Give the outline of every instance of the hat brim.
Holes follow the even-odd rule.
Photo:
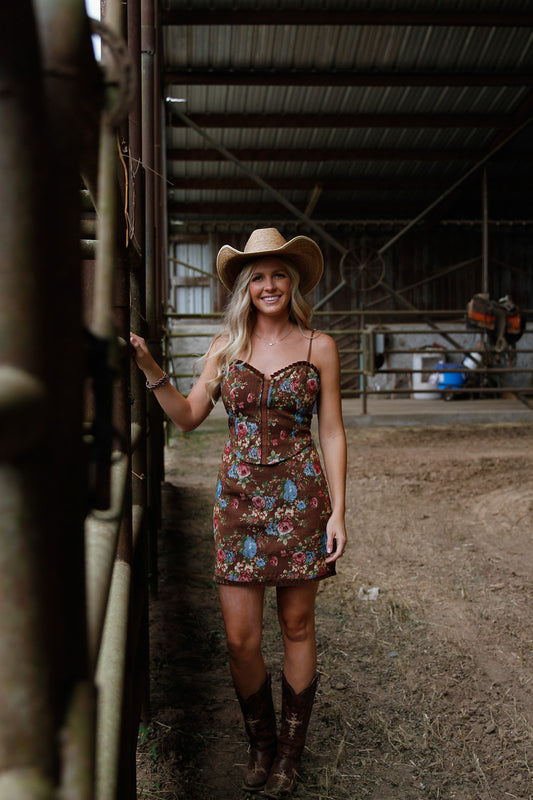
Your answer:
[[[220,280],[227,289],[232,293],[238,274],[245,264],[255,259],[261,258],[272,255],[288,257],[300,276],[299,288],[302,294],[307,294],[313,290],[319,282],[323,273],[324,265],[322,252],[316,243],[307,236],[297,236],[282,246],[271,250],[264,250],[253,252],[245,252],[237,250],[229,245],[222,246],[217,257],[217,269]]]

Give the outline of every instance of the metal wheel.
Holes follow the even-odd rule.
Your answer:
[[[340,263],[340,271],[342,279],[349,285],[362,291],[370,291],[376,288],[383,280],[385,273],[385,263],[381,254],[374,250],[365,249],[364,252],[357,249],[353,249],[345,252],[342,257]]]

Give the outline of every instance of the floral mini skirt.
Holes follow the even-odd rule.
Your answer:
[[[288,459],[274,464],[259,464],[240,461],[230,449],[226,448],[218,480],[213,517],[215,549],[215,581],[222,584],[257,583],[268,585],[290,585],[297,581],[322,579],[335,574],[335,564],[326,564],[326,524],[331,513],[331,505],[326,481],[315,445],[311,444]]]

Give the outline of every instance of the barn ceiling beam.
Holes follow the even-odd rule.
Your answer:
[[[379,175],[381,176],[325,177],[321,180],[323,191],[363,191],[384,189],[388,190],[415,189],[439,189],[443,181],[435,177],[417,176]],[[257,190],[257,185],[252,179],[244,177],[213,177],[207,178],[170,176],[174,189],[179,190],[223,191],[234,190],[246,191],[252,189]],[[292,177],[270,178],[269,185],[279,190],[312,190],[316,184],[316,177]]]
[[[208,129],[294,128],[438,128],[509,128],[512,124],[512,116],[507,114],[462,113],[458,114],[428,114],[414,113],[384,114],[253,114],[236,114],[198,113],[189,116],[199,128]],[[174,127],[185,127],[176,112],[169,111],[169,124]]]
[[[215,219],[224,218],[228,220],[250,217],[263,220],[275,220],[285,213],[279,203],[271,202],[260,203],[232,202],[219,203],[215,202],[180,202],[173,200],[171,196],[168,200],[168,210],[169,216],[178,217],[182,219],[200,219],[204,217]],[[416,211],[415,207],[402,203],[401,209],[392,204],[388,207],[379,202],[371,205],[367,202],[355,203],[351,202],[343,204],[320,204],[320,219],[351,219],[358,218],[365,219],[375,216],[385,219],[391,216],[398,218],[399,212],[408,217]]]
[[[193,86],[197,85],[268,86],[381,87],[411,87],[430,86],[437,87],[469,87],[533,86],[533,72],[469,72],[465,73],[453,72],[369,72],[354,69],[349,71],[335,70],[324,71],[308,70],[241,70],[183,69],[168,67],[164,75],[164,81],[167,85],[172,84]]]
[[[161,14],[162,25],[192,26],[266,26],[284,26],[289,25],[304,26],[378,26],[471,27],[520,27],[533,25],[533,13],[521,7],[502,9],[478,9],[454,11],[432,9],[428,11],[415,11],[393,10],[385,7],[381,9],[355,9],[351,10],[319,9],[308,9],[304,11],[292,9],[272,9],[258,10],[241,8],[232,10],[178,9],[162,9]]]
[[[286,220],[286,216],[278,203],[270,202],[223,202],[182,202],[168,197],[168,217],[194,221],[206,218],[216,220],[245,220],[251,218],[264,221]],[[313,215],[313,220],[320,220],[321,225],[357,220],[368,221],[379,219],[385,224],[391,220],[408,219],[414,217],[420,209],[416,201],[385,202],[329,202],[322,196]],[[503,221],[516,219],[522,221],[530,218],[528,201],[531,193],[517,193],[513,204],[508,203],[505,209],[499,208],[493,219]],[[458,213],[457,219],[465,220],[470,219],[480,221],[479,191],[464,192],[461,198],[461,205],[454,208]],[[296,218],[290,222],[298,223]]]
[[[426,149],[388,148],[347,148],[309,149],[299,148],[257,149],[249,148],[245,149],[231,148],[232,153],[241,161],[258,162],[286,162],[359,161],[367,162],[372,161],[386,162],[411,161],[438,162],[469,161],[477,157],[478,151],[474,149],[444,149],[430,148]],[[176,161],[186,162],[193,161],[226,161],[225,155],[214,149],[202,148],[168,148],[167,153],[167,160],[171,162]],[[518,160],[529,155],[522,151],[514,153],[514,157]]]

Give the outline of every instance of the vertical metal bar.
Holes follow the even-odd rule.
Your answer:
[[[132,527],[131,431],[130,376],[130,359],[125,351],[118,364],[118,379],[115,391],[114,416],[114,428],[118,433],[128,460],[128,473],[125,489],[123,512],[119,533],[116,562],[114,567],[113,582],[121,580],[128,592],[119,607],[123,607],[122,615],[126,621],[127,636],[123,656],[123,677],[121,710],[122,722],[120,730],[118,759],[115,766],[118,774],[116,798],[135,798],[135,749],[138,727],[138,705],[133,695],[133,653],[136,647],[133,637],[135,626],[132,616],[133,556]],[[122,222],[117,231],[117,266],[114,298],[115,324],[122,340],[129,341],[130,317],[130,296],[129,261],[124,249],[124,228]],[[113,584],[109,601],[114,602]],[[101,797],[110,798],[109,792]],[[119,240],[122,245],[119,252]]]
[[[367,376],[364,367],[368,360],[369,336],[369,332],[363,329],[361,330],[362,349],[362,356],[363,368],[361,372],[362,390],[362,414],[366,416],[367,412],[368,397],[367,390]]]
[[[155,135],[154,112],[155,82],[155,7],[154,0],[141,0],[141,54],[142,76],[142,158],[145,171],[145,268],[146,318],[149,343],[154,356],[160,363],[162,355],[161,346],[161,331],[158,323],[157,300],[157,280],[155,246]],[[160,525],[161,507],[161,484],[162,476],[161,465],[163,441],[162,431],[163,419],[161,410],[154,397],[148,399],[149,434],[147,463],[148,493],[148,517],[150,533],[151,567],[151,588],[153,593],[157,594],[157,531]]]
[[[86,98],[89,72],[94,75],[94,62],[89,27],[84,4],[81,0],[34,0],[45,70],[45,86],[47,109],[47,146],[50,158],[48,193],[40,210],[47,220],[48,239],[42,249],[51,253],[46,278],[49,302],[48,381],[52,403],[49,419],[51,454],[48,469],[53,477],[53,486],[46,503],[53,511],[54,536],[50,538],[50,556],[54,564],[52,575],[62,575],[54,589],[58,607],[53,640],[59,662],[55,670],[55,692],[62,725],[63,756],[70,758],[61,771],[61,792],[66,792],[70,782],[76,779],[79,798],[92,798],[94,771],[93,735],[76,711],[81,695],[90,707],[89,720],[94,717],[94,697],[88,670],[86,623],[84,544],[83,531],[86,496],[82,427],[82,387],[84,376],[83,320],[81,294],[80,214],[79,183],[81,152],[81,102]]]
[[[132,498],[134,510],[139,509],[140,522],[139,540],[136,548],[134,580],[134,597],[139,616],[139,641],[135,660],[136,670],[134,691],[140,699],[140,716],[148,721],[150,710],[149,672],[149,644],[148,589],[151,567],[146,508],[147,504],[147,440],[146,395],[143,373],[133,365],[130,378],[132,398],[132,421],[142,431],[132,456]],[[131,317],[130,327],[146,336],[144,321],[146,304],[144,262],[142,256],[144,249],[144,171],[142,167],[142,104],[140,90],[136,95],[130,114],[128,135],[129,157],[130,212],[133,232],[129,250],[130,272]],[[141,0],[133,0],[127,5],[128,43],[137,71],[137,86],[141,87]]]
[[[155,333],[153,328],[156,318],[155,237],[154,190],[155,183],[154,144],[154,85],[155,25],[153,0],[141,0],[141,56],[142,78],[142,159],[145,170],[145,258],[146,280],[146,314],[151,336]]]
[[[488,294],[489,292],[489,270],[488,265],[489,261],[489,243],[488,232],[489,228],[488,221],[488,192],[487,169],[485,166],[482,174],[482,259],[482,292]]]
[[[61,727],[78,755],[86,738],[68,720],[75,690],[87,675],[83,567],[83,488],[81,448],[81,325],[79,279],[78,147],[80,139],[77,129],[79,88],[72,78],[83,25],[79,8],[25,1],[0,6],[0,36],[3,44],[0,65],[0,171],[0,363],[42,384],[46,406],[39,411],[46,424],[35,442],[24,442],[19,452],[0,458],[0,730],[0,797],[54,797],[59,764],[58,740]],[[38,53],[43,52],[49,78],[44,88]],[[67,36],[57,36],[59,17],[66,22]],[[91,787],[79,787],[79,797],[87,797]],[[40,18],[38,41],[34,10]]]
[[[134,773],[135,766],[129,758],[126,764],[121,756],[122,741],[132,733],[125,720],[130,721],[130,714],[124,714],[128,707],[129,695],[126,701],[128,641],[131,633],[130,620],[132,556],[132,520],[131,483],[129,463],[131,444],[130,440],[129,361],[125,348],[116,359],[117,378],[114,383],[113,402],[113,425],[128,463],[127,475],[121,507],[121,516],[117,549],[96,676],[98,691],[96,797],[100,800],[111,800],[124,795],[123,776]],[[98,254],[93,313],[91,326],[94,334],[109,341],[118,334],[123,342],[129,340],[129,263],[126,257],[123,217],[118,213],[119,191],[117,172],[119,157],[117,124],[105,112],[101,119],[98,184],[99,233],[98,240]],[[120,0],[109,0],[105,6],[104,24],[116,35],[122,35],[122,5]],[[104,63],[108,64],[111,59],[103,42],[102,52]]]
[[[130,565],[118,558],[115,562],[104,630],[103,641],[96,676],[99,689],[99,698],[97,728],[98,753],[95,796],[96,800],[113,800],[117,797],[119,768],[120,740],[122,702],[124,687],[125,659],[128,627],[131,572]]]

